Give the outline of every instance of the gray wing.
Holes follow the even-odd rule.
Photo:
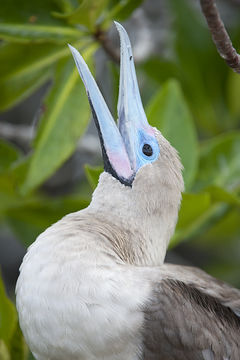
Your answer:
[[[153,281],[153,287],[152,294],[150,299],[144,310],[145,319],[143,331],[143,360],[240,360],[240,319],[238,315],[240,308],[240,291],[220,282],[198,269],[186,267],[170,265],[165,265],[162,269],[162,278],[160,282]]]

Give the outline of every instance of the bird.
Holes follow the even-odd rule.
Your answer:
[[[120,77],[118,107],[118,123],[115,122],[97,85],[83,58],[77,50],[69,45],[78,70],[85,87],[101,144],[104,168],[88,208],[67,215],[44,231],[28,249],[21,266],[16,288],[16,302],[20,325],[27,343],[36,360],[231,360],[240,360],[240,291],[212,277],[198,268],[164,263],[167,248],[176,226],[184,185],[181,162],[178,153],[163,136],[159,130],[150,126],[146,117],[140,96],[130,40],[126,31],[121,24],[115,23],[120,36]]]

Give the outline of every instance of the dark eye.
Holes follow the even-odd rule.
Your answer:
[[[147,156],[152,156],[153,152],[151,145],[145,143],[142,148],[142,152]]]

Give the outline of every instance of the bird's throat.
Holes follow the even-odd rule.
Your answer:
[[[109,248],[113,249],[121,261],[134,265],[153,266],[162,265],[165,257],[167,246],[175,226],[176,221],[172,221],[171,217],[165,215],[163,211],[154,211],[151,213],[149,209],[143,206],[142,201],[144,201],[141,196],[135,196],[134,189],[125,186],[115,179],[108,173],[103,173],[100,177],[99,184],[93,195],[92,201],[87,210],[88,215],[98,223],[95,228],[96,232],[100,231],[109,244]]]

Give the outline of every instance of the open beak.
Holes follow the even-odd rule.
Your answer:
[[[92,75],[82,57],[76,49],[70,45],[69,46],[73,56],[80,75],[85,86],[92,111],[94,120],[97,128],[101,144],[104,163],[104,170],[110,173],[122,183],[126,185],[131,186],[138,168],[142,165],[139,159],[139,145],[141,145],[142,137],[154,137],[153,129],[149,125],[142,105],[137,82],[130,41],[125,30],[120,24],[115,22],[118,31],[120,35],[121,49],[121,58],[120,83],[118,105],[118,128]]]
[[[148,123],[142,103],[139,90],[134,63],[131,45],[127,32],[119,23],[115,22],[118,31],[120,36],[121,53],[120,76],[120,81],[118,103],[118,126],[127,150],[131,165],[135,173],[137,172],[144,162],[142,156],[142,145],[145,143],[156,143],[156,141],[153,128]]]

